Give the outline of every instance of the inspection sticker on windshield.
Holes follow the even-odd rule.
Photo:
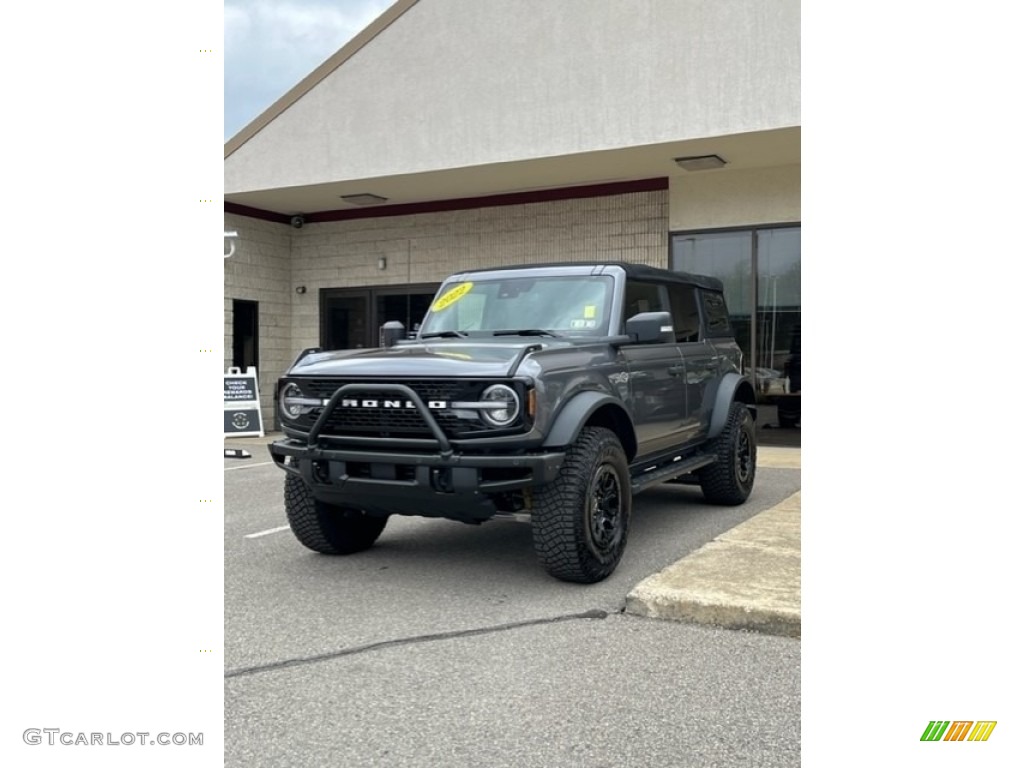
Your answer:
[[[585,305],[584,310],[584,319],[592,319],[596,317],[596,305]]]
[[[432,311],[440,311],[446,308],[460,299],[471,290],[473,286],[473,282],[467,282],[459,285],[446,292],[435,301],[431,308]]]

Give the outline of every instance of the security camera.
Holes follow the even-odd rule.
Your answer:
[[[291,225],[295,228],[301,228],[305,222],[305,218],[301,215],[293,215],[290,220]]]

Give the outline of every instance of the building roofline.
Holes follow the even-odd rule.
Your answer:
[[[311,224],[356,219],[400,216],[404,215],[442,212],[586,198],[650,191],[667,190],[669,186],[668,176],[644,179],[594,184],[548,188],[530,191],[513,192],[463,198],[456,198],[349,209],[321,211],[302,214],[306,224]],[[291,215],[224,200],[224,212],[280,223],[289,223]]]
[[[330,57],[311,72],[225,143],[224,155],[226,159],[307,93],[342,65],[419,1],[417,0],[398,0]]]

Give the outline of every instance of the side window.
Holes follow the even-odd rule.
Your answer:
[[[713,291],[702,291],[708,331],[708,336],[718,336],[729,335],[731,331],[728,313],[723,295]]]
[[[649,283],[630,280],[626,284],[624,321],[637,314],[645,312],[669,311],[665,287],[656,283]]]
[[[673,284],[668,287],[670,299],[676,342],[681,343],[694,342],[699,341],[700,321],[695,288],[691,285]]]

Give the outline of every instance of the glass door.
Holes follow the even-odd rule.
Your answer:
[[[376,347],[380,345],[379,330],[384,323],[394,320],[401,322],[408,333],[412,333],[422,321],[439,284],[417,284],[413,285],[371,287],[355,289],[321,289],[320,296],[321,347],[326,350]]]
[[[369,330],[369,291],[329,294],[322,296],[321,321],[321,347],[326,350],[362,348],[372,346]]]

